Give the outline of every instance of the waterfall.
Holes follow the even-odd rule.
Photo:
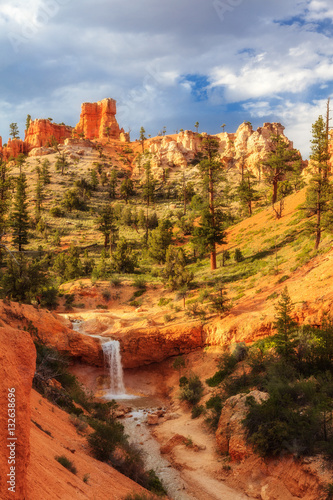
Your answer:
[[[110,386],[109,388],[110,392],[109,396],[117,396],[126,394],[126,390],[124,385],[123,376],[123,371],[121,362],[120,345],[119,341],[112,340],[102,344],[102,347],[106,364],[109,368],[110,382]]]

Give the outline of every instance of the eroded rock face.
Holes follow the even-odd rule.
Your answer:
[[[27,492],[26,475],[30,454],[29,438],[30,434],[30,395],[35,368],[36,351],[29,333],[6,326],[0,328],[0,375],[1,379],[0,400],[0,440],[1,444],[0,461],[0,488],[2,500],[19,500],[27,498]],[[15,416],[9,413],[8,389],[12,389],[15,396],[15,412]],[[12,485],[7,483],[10,479],[10,466],[15,467],[15,492],[7,490]],[[8,424],[11,424],[10,431],[14,432],[14,436],[9,435]],[[13,458],[16,462],[7,463]],[[9,440],[9,436],[17,439]],[[9,420],[12,416],[14,420]]]
[[[24,142],[20,139],[8,139],[8,141],[7,145],[2,148],[2,151],[4,160],[8,160],[11,157],[16,157],[21,153],[25,153],[26,151]]]
[[[214,136],[220,142],[219,151],[226,167],[240,170],[244,168],[248,169],[258,178],[262,175],[260,163],[273,148],[272,135],[280,134],[291,149],[294,145],[284,134],[284,127],[279,123],[264,123],[263,126],[254,131],[250,122],[243,122],[235,133],[230,133],[224,132]],[[149,152],[154,153],[151,160],[152,170],[157,173],[170,167],[190,168],[189,163],[201,149],[201,141],[208,135],[204,133],[200,135],[191,131],[183,131],[176,135],[172,136],[157,137],[146,142]]]
[[[74,133],[78,136],[83,135],[85,139],[103,139],[107,138],[120,139],[120,131],[119,126],[115,117],[116,113],[116,100],[109,98],[94,103],[83,103],[81,109],[80,122],[75,126]]]
[[[222,454],[229,454],[231,461],[238,461],[242,460],[253,453],[251,447],[247,445],[245,435],[245,429],[242,422],[246,415],[247,411],[246,401],[248,397],[253,397],[257,403],[265,401],[269,398],[268,394],[256,390],[246,394],[238,394],[235,396],[231,397],[224,403],[216,433],[217,445]]]
[[[46,310],[38,310],[32,306],[15,303],[8,305],[0,301],[0,315],[2,322],[29,330],[34,338],[48,346],[53,347],[61,353],[66,354],[78,361],[97,366],[103,366],[103,355],[99,340],[72,330],[69,323],[67,324],[58,316]]]
[[[239,394],[230,398],[224,403],[216,433],[217,444],[221,453],[230,455],[230,469],[227,473],[226,481],[229,486],[240,488],[252,498],[259,498],[263,500],[294,500],[298,499],[309,500],[316,500],[321,497],[323,485],[327,479],[323,473],[323,463],[315,458],[304,460],[297,460],[289,454],[282,454],[274,459],[262,458],[255,453],[251,446],[247,444],[245,432],[242,422],[247,412],[246,399],[251,396],[258,402],[263,402],[269,398],[268,394],[255,390],[247,394]]]
[[[156,362],[160,362],[169,357],[187,353],[204,346],[204,340],[202,332],[202,327],[200,323],[192,323],[192,324],[168,326],[162,328],[154,327],[146,328],[126,329],[116,332],[112,332],[112,338],[120,341],[121,347],[122,364],[124,368],[134,368]]]
[[[24,140],[25,147],[25,151],[28,152],[35,148],[40,148],[49,145],[50,141],[55,140],[60,144],[64,143],[64,139],[71,137],[72,131],[72,127],[67,126],[53,123],[49,120],[45,119],[37,119],[30,122],[29,128],[26,133],[25,142]]]

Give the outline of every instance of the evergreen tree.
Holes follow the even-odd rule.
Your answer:
[[[137,254],[133,250],[132,246],[122,237],[117,244],[116,250],[113,252],[112,259],[112,264],[115,271],[119,273],[133,273],[137,264]]]
[[[201,160],[198,165],[204,181],[208,182],[209,214],[204,212],[201,218],[201,222],[196,235],[196,238],[204,238],[206,246],[210,253],[211,266],[211,270],[216,270],[216,244],[221,244],[223,241],[223,232],[216,217],[215,210],[215,185],[217,181],[218,174],[222,168],[222,163],[218,152],[219,146],[219,141],[210,135],[202,140]]]
[[[98,177],[96,169],[93,169],[90,174],[91,179],[90,184],[92,190],[95,191],[96,191],[98,184],[99,184]]]
[[[9,135],[14,139],[18,138],[19,134],[18,126],[17,123],[11,123],[9,127],[10,127],[10,133]]]
[[[22,171],[22,167],[23,167],[26,161],[26,156],[22,153],[20,153],[16,158],[15,163],[16,161],[16,164],[19,168],[19,172],[21,176]]]
[[[127,175],[126,177],[122,182],[120,188],[120,194],[123,199],[124,199],[126,204],[128,203],[128,199],[134,195],[134,189],[133,182]]]
[[[42,163],[41,172],[41,180],[44,186],[51,183],[51,178],[49,170],[50,162],[48,159],[44,159]]]
[[[273,149],[269,154],[267,159],[262,162],[262,164],[266,169],[265,175],[266,177],[266,182],[271,185],[273,189],[272,196],[272,205],[276,203],[278,195],[278,185],[285,177],[287,173],[292,171],[294,163],[300,160],[300,153],[294,149],[290,149],[287,143],[286,143],[281,135],[276,134],[272,136]]]
[[[144,141],[147,139],[145,135],[146,132],[143,126],[142,128],[141,126],[140,131],[140,139],[142,150],[142,154],[144,154]]]
[[[38,218],[40,216],[41,208],[42,203],[45,198],[42,181],[39,179],[37,180],[36,191],[36,214]]]
[[[110,256],[112,253],[112,244],[115,243],[119,231],[116,225],[116,218],[113,209],[111,205],[105,205],[101,211],[97,219],[97,229],[103,234],[104,238],[104,248],[107,248],[108,244],[110,244]]]
[[[283,291],[276,307],[276,320],[274,323],[274,327],[278,332],[274,338],[274,342],[277,352],[286,359],[292,357],[296,343],[295,340],[295,332],[297,324],[292,318],[293,304],[286,286]]]
[[[9,170],[6,162],[0,160],[0,242],[2,237],[6,230],[7,222],[7,217],[8,211],[11,195],[12,179],[8,174]]]
[[[211,254],[211,268],[212,270],[216,269],[216,244],[225,244],[225,233],[222,228],[222,220],[220,212],[214,212],[214,220],[211,213],[207,209],[203,209],[199,225],[194,228],[193,233],[192,244],[195,250],[197,249],[201,255],[205,254],[208,250]]]
[[[149,208],[151,203],[155,201],[155,189],[156,183],[152,176],[151,167],[151,163],[149,159],[144,165],[145,173],[145,181],[143,187],[143,197],[146,202],[146,236],[145,234],[146,243],[148,243],[149,221]]]
[[[31,116],[32,115],[28,114],[26,120],[25,130],[28,131],[30,124],[32,120]]]
[[[178,291],[184,288],[188,288],[193,280],[193,273],[189,271],[186,267],[186,260],[184,250],[181,248],[176,248],[170,245],[167,249],[166,254],[164,270],[161,272],[164,284],[172,291]]]
[[[110,199],[115,199],[116,197],[116,193],[118,182],[117,171],[114,169],[112,169],[110,175],[108,187],[109,195]]]
[[[64,152],[58,154],[55,166],[56,170],[61,172],[61,175],[63,175],[66,168],[67,169],[69,167],[69,163]]]
[[[329,168],[328,163],[329,155],[327,141],[326,125],[321,115],[312,126],[312,154],[310,154],[312,170],[312,176],[306,194],[306,200],[304,208],[309,216],[315,215],[315,220],[310,220],[307,226],[308,231],[315,234],[315,250],[317,250],[321,240],[322,233],[324,229],[329,229],[332,225],[333,201],[333,192],[332,185],[328,179],[328,172]]]
[[[148,253],[151,258],[155,261],[160,264],[165,262],[167,248],[171,244],[172,234],[172,227],[171,223],[167,220],[161,220],[159,223],[157,228],[152,230],[149,235],[148,242]]]
[[[17,246],[19,253],[23,250],[24,246],[28,244],[28,228],[29,224],[28,209],[28,205],[26,192],[27,186],[26,178],[25,174],[20,174],[17,180],[16,187],[16,191],[12,215],[11,220],[11,226],[13,230],[13,242],[15,246]]]
[[[251,172],[247,171],[243,174],[243,179],[237,187],[236,192],[240,201],[242,206],[247,208],[249,217],[252,215],[252,205],[254,201],[258,200],[259,196],[257,192],[254,188],[254,182],[255,176]]]

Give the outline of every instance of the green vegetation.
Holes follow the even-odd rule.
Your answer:
[[[180,398],[182,401],[186,401],[193,406],[197,404],[200,400],[203,394],[203,387],[202,383],[197,375],[193,374],[181,385]]]
[[[292,318],[293,306],[287,288],[285,288],[276,307],[275,335],[264,340],[257,341],[248,349],[244,345],[238,344],[232,353],[225,353],[220,360],[218,372],[211,379],[207,380],[208,385],[215,387],[215,394],[206,402],[206,408],[211,411],[206,421],[215,428],[224,400],[235,394],[249,392],[255,388],[268,394],[270,398],[259,404],[252,398],[248,397],[248,412],[244,421],[249,441],[262,456],[274,456],[284,452],[291,453],[297,456],[321,453],[329,459],[333,457],[333,422],[331,417],[333,406],[332,402],[333,388],[333,322],[327,317],[319,328],[305,326],[301,328]]]
[[[94,430],[86,437],[95,458],[111,465],[122,473],[157,495],[162,496],[166,494],[162,484],[153,470],[145,471],[141,453],[134,445],[129,444],[122,424],[114,418],[117,405],[115,401],[104,403],[94,401],[92,395],[86,393],[75,377],[68,370],[69,360],[62,356],[56,351],[36,342],[37,358],[35,376],[33,382],[34,387],[50,401],[69,413],[69,419],[76,428],[78,432],[86,434],[88,425]],[[62,465],[75,474],[77,472],[75,467],[65,456],[55,457]],[[49,379],[55,379],[61,384],[61,388],[48,385]],[[34,330],[34,334],[38,339],[38,330],[31,326]],[[121,453],[115,453],[116,449],[121,449]]]
[[[77,470],[75,466],[65,455],[60,455],[62,456],[56,456],[55,459],[64,467],[74,474],[77,474]]]

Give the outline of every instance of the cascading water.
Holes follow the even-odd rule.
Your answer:
[[[123,371],[121,362],[120,345],[119,341],[112,340],[102,344],[102,347],[106,363],[109,368],[110,380],[110,384],[108,398],[113,396],[117,397],[126,395],[126,390],[124,385],[123,376]]]

